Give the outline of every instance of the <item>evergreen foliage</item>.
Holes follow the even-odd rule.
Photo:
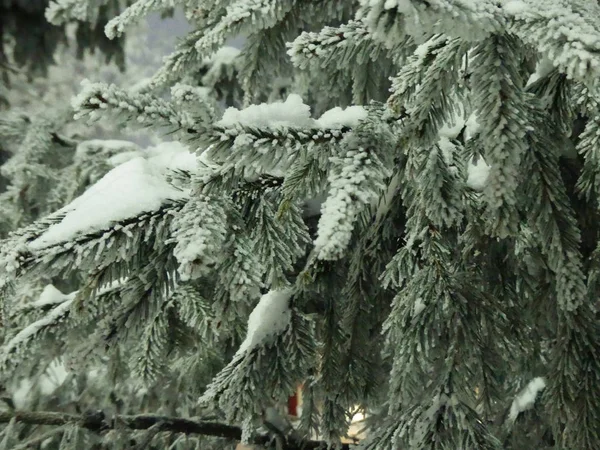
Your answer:
[[[24,177],[6,163],[10,195],[18,196],[29,179],[58,203],[18,205],[26,216],[0,247],[5,338],[0,354],[0,374],[12,381],[57,358],[87,381],[62,385],[83,396],[94,368],[110,378],[112,396],[129,398],[126,409],[238,425],[228,436],[266,447],[265,432],[274,432],[277,447],[289,449],[341,443],[357,407],[367,412],[366,434],[357,449],[510,449],[595,450],[600,448],[600,381],[598,163],[600,7],[594,0],[397,0],[323,1],[233,0],[138,0],[108,22],[105,33],[113,39],[149,12],[183,8],[193,28],[150,81],[137,90],[89,81],[72,103],[77,119],[95,122],[107,119],[165,133],[177,140],[145,151],[122,144],[80,143],[69,169],[78,181],[62,187],[56,171],[41,169],[62,159],[53,150],[75,144],[51,133],[54,121],[10,119],[13,139],[27,127]],[[203,421],[186,430],[163,418],[144,425],[120,411],[115,400],[113,421],[95,417],[54,421],[60,430],[27,428],[32,423],[49,425],[51,416],[13,420],[8,414],[0,446],[43,438],[60,450],[95,445],[123,449],[131,438],[138,448],[222,448],[235,444],[201,431]],[[46,11],[51,20],[97,20],[101,1],[55,0]],[[300,383],[305,397],[301,420],[294,432],[270,419],[269,408],[283,404]],[[227,39],[241,34],[247,37],[241,52],[222,48]],[[74,291],[66,295],[45,284],[66,282]],[[142,401],[131,400],[143,385]]]
[[[63,45],[70,44],[75,46],[78,58],[83,59],[85,54],[98,52],[102,54],[107,62],[115,61],[120,70],[125,69],[124,39],[110,39],[103,33],[107,20],[127,5],[125,0],[104,0],[96,2],[94,14],[76,17],[69,21],[61,20],[60,6],[48,0],[3,0],[0,7],[0,102],[5,102],[4,95],[5,85],[10,83],[12,76],[23,69],[29,77],[46,76],[49,67],[56,62],[55,55]],[[75,37],[74,41],[69,38],[70,31],[66,25],[72,26]],[[46,19],[46,10],[48,17],[52,23]]]

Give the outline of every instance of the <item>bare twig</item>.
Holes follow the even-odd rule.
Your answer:
[[[83,428],[98,433],[102,433],[114,428],[117,421],[121,427],[125,427],[132,430],[147,430],[155,426],[162,432],[193,434],[216,437],[238,441],[242,439],[242,431],[240,427],[230,425],[217,422],[205,421],[200,421],[182,418],[154,415],[116,415],[110,419],[106,417],[102,411],[80,415],[56,412],[37,412],[18,410],[0,412],[0,423],[8,423],[14,417],[17,422],[29,424],[56,426],[63,426],[67,424],[77,424]],[[327,443],[322,441],[308,440],[299,441],[291,439],[284,443],[283,450],[314,450],[327,448]],[[270,441],[270,435],[258,435],[252,439],[251,444],[261,446],[267,445]],[[350,450],[350,444],[344,444],[338,449],[343,450]]]

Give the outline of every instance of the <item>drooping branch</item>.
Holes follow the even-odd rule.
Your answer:
[[[134,430],[147,430],[153,426],[163,432],[191,434],[223,438],[238,441],[242,440],[242,431],[240,427],[217,422],[196,420],[158,415],[117,415],[107,418],[102,411],[83,414],[73,414],[57,412],[36,412],[20,410],[0,411],[0,423],[8,423],[14,417],[18,423],[54,426],[61,426],[69,424],[77,424],[81,427],[96,433],[103,433],[116,427]],[[282,450],[313,450],[327,448],[327,443],[323,441],[289,439],[283,445]],[[272,440],[270,435],[258,435],[251,439],[251,445],[266,446]],[[343,444],[340,450],[350,450],[350,444]]]

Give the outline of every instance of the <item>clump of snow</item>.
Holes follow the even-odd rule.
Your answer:
[[[171,94],[172,98],[180,101],[197,99],[198,98],[202,99],[206,99],[210,97],[211,93],[211,89],[207,87],[203,86],[192,86],[181,83],[176,83],[171,89]]]
[[[489,175],[490,167],[481,157],[476,161],[478,162],[471,161],[468,166],[468,171],[467,186],[477,191],[482,191],[486,184]]]
[[[49,305],[55,304],[59,304],[69,299],[69,296],[66,296],[53,285],[48,283],[45,287],[37,300],[33,302],[27,303],[27,308],[37,308]]]
[[[291,312],[289,308],[289,301],[292,294],[292,290],[286,289],[287,290],[271,291],[261,297],[260,301],[249,316],[246,338],[242,343],[236,354],[240,354],[253,348],[283,332],[287,327],[290,321],[291,316]]]
[[[503,10],[507,13],[511,15],[517,15],[522,13],[528,9],[526,3],[520,0],[511,0],[505,2],[502,6]]]
[[[554,63],[546,56],[541,57],[536,64],[535,71],[531,74],[527,82],[527,86],[531,85],[541,78],[547,76],[555,67]]]
[[[459,134],[465,124],[465,120],[461,117],[457,117],[453,124],[447,123],[442,126],[439,130],[439,134],[440,138],[455,139]]]
[[[546,383],[543,377],[537,377],[530,381],[524,390],[519,393],[512,403],[508,419],[510,422],[514,422],[520,413],[531,409],[534,405],[539,392],[545,388]]]
[[[470,140],[478,131],[480,127],[480,125],[478,121],[477,120],[477,115],[473,112],[468,118],[465,123],[466,128],[465,131],[465,140]]]
[[[418,297],[415,302],[413,306],[413,316],[415,316],[419,314],[425,309],[426,305],[422,298]]]
[[[232,107],[228,108],[217,125],[223,127],[231,127],[238,125],[253,127],[289,127],[335,129],[346,127],[355,127],[359,121],[366,119],[368,112],[363,106],[350,106],[344,109],[337,107],[324,112],[318,120],[311,118],[310,105],[304,104],[301,97],[296,94],[290,94],[284,102],[279,101],[267,104],[251,105],[242,110]]]
[[[357,125],[360,120],[365,120],[367,116],[367,112],[365,108],[361,106],[350,106],[344,109],[336,107],[325,112],[317,121],[318,125],[324,128],[329,128],[333,129],[345,127],[353,127]]]
[[[174,170],[181,170],[191,172],[195,172],[197,168],[197,156],[191,152],[189,148],[176,140],[171,142],[164,142],[155,146],[149,147],[144,150],[144,154],[153,167],[156,167],[160,172],[164,174]]]
[[[189,193],[173,186],[166,181],[166,176],[170,170],[196,170],[196,157],[186,147],[176,142],[161,144],[146,151],[145,157],[135,157],[113,169],[81,195],[68,205],[58,211],[55,215],[65,215],[61,221],[51,226],[39,237],[29,244],[30,249],[37,250],[68,241],[81,235],[106,229],[116,222],[134,217],[144,212],[157,210],[166,200],[176,200],[189,197]]]
[[[257,105],[253,105],[241,110],[230,106],[225,112],[221,120],[217,124],[218,126],[227,127],[238,125],[254,127],[277,126],[296,127],[315,127],[315,122],[310,115],[310,106],[304,104],[301,97],[296,94],[290,94],[284,102],[276,102],[268,104],[264,103]]]
[[[238,57],[240,53],[240,49],[230,46],[224,46],[220,48],[210,57],[207,59],[213,64],[230,64]]]
[[[446,164],[450,165],[454,159],[454,155],[456,147],[450,140],[450,139],[442,135],[438,141],[438,146],[440,150]]]

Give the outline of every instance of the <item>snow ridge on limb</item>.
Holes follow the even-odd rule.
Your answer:
[[[116,167],[74,201],[55,213],[13,234],[9,239],[10,245],[3,246],[2,257],[4,270],[8,273],[32,276],[46,271],[46,275],[66,273],[76,270],[91,269],[102,260],[106,267],[116,263],[116,272],[128,273],[127,261],[136,253],[136,246],[149,244],[158,248],[165,244],[155,236],[165,236],[173,212],[184,205],[189,197],[189,189],[169,183],[167,179],[174,170],[196,171],[196,157],[179,143],[165,143],[148,152],[150,156],[146,158],[136,157]],[[147,241],[152,238],[158,239],[153,243]]]

